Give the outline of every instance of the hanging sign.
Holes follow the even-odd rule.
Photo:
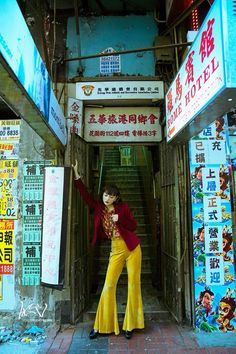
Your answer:
[[[166,117],[167,141],[171,141],[174,137],[177,140],[186,140],[198,133],[219,116],[230,110],[232,100],[236,95],[235,71],[234,66],[235,56],[231,49],[236,39],[236,24],[232,0],[215,0],[190,49],[166,95]]]

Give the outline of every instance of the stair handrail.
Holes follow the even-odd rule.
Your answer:
[[[153,195],[154,199],[156,199],[156,195],[155,180],[153,168],[152,162],[151,164],[150,161],[147,157],[146,150],[144,146],[142,146],[142,149],[146,165],[147,166],[147,170],[151,171],[150,176],[151,176],[152,184]]]
[[[101,183],[103,170],[104,160],[104,148],[101,148],[101,159],[99,171],[99,175],[98,190],[98,195],[100,195]]]

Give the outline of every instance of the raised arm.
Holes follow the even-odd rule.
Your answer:
[[[80,194],[83,199],[87,205],[91,208],[95,208],[97,203],[97,202],[88,191],[87,188],[83,182],[80,175],[78,166],[78,162],[77,159],[74,165],[72,163],[72,166],[74,173],[75,178],[74,183],[76,188],[79,189]]]

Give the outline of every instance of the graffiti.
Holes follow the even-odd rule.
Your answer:
[[[26,307],[25,308],[22,300],[21,302],[21,306],[18,318],[20,319],[26,317],[34,316],[38,316],[41,318],[43,318],[45,312],[48,306],[46,303],[42,306],[42,305],[32,303],[30,304]]]

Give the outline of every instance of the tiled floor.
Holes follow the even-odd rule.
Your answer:
[[[60,353],[69,354],[136,354],[149,354],[190,353],[195,354],[199,353],[214,354],[236,354],[236,333],[226,333],[225,335],[220,333],[209,333],[202,336],[196,335],[195,331],[191,328],[178,325],[170,321],[159,322],[155,321],[148,321],[144,330],[135,331],[132,338],[128,341],[121,333],[119,336],[111,335],[103,335],[91,341],[88,337],[89,333],[92,327],[92,323],[88,322],[78,324],[75,328],[69,327],[58,334],[48,347],[44,346],[44,351],[40,351],[41,354],[47,353],[48,354]],[[205,339],[202,342],[201,340],[205,335]]]

